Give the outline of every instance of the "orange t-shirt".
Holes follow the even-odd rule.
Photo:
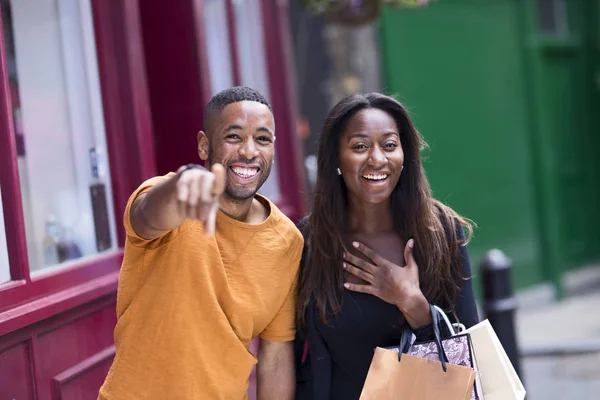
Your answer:
[[[115,331],[116,356],[98,398],[112,400],[174,399],[178,400],[213,399],[241,400],[246,398],[250,372],[258,360],[249,350],[251,340],[257,336],[270,341],[292,341],[295,335],[294,316],[297,276],[303,243],[302,236],[295,226],[277,207],[264,197],[257,195],[257,199],[270,208],[269,216],[263,223],[255,225],[240,222],[219,211],[216,223],[216,235],[207,238],[199,221],[187,220],[179,227],[154,240],[145,240],[136,234],[130,223],[130,208],[137,196],[172,174],[147,180],[131,196],[126,207],[124,222],[127,236],[117,295],[117,323]]]

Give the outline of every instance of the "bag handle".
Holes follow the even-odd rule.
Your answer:
[[[446,372],[448,359],[442,344],[440,326],[440,312],[437,307],[430,304],[430,310],[432,318],[432,326],[434,334],[434,340],[438,348],[438,352],[443,371]],[[407,353],[412,344],[412,337],[413,333],[409,324],[405,322],[400,341],[400,344],[398,354],[398,362],[400,362],[402,354]],[[441,312],[445,317],[445,313]],[[446,316],[447,323],[449,323]],[[452,327],[451,332],[454,331]]]
[[[458,323],[451,323],[447,315],[439,306],[435,305],[434,306],[444,320],[449,331],[451,336],[454,336],[465,331],[466,327],[462,323],[456,322]]]

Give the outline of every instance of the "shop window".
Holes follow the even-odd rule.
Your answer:
[[[538,18],[538,25],[541,33],[551,35],[566,35],[568,32],[567,9],[565,0],[537,0]]]
[[[234,6],[239,66],[242,85],[249,86],[263,93],[266,97],[270,99],[270,92],[268,76],[266,54],[264,44],[264,35],[261,8],[261,2],[253,0],[234,0]],[[281,197],[279,185],[279,173],[276,153],[270,176],[259,192],[275,202],[279,201]],[[276,135],[293,134],[293,132],[284,132],[276,127]]]
[[[30,270],[34,273],[59,266],[65,266],[76,260],[81,260],[116,248],[115,224],[99,80],[90,1],[68,0],[1,0],[2,17],[17,147],[18,163]]]
[[[0,189],[0,284],[7,282],[11,280],[6,239],[6,234],[4,220],[4,213],[1,194],[1,187]]]
[[[226,2],[222,0],[204,0],[204,20],[206,36],[207,56],[212,95],[233,85],[232,63],[230,57],[230,44],[227,20]]]

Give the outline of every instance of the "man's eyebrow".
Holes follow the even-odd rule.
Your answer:
[[[241,130],[243,129],[241,125],[235,124],[229,124],[231,125],[226,126],[223,131],[226,132],[233,130]],[[262,126],[256,129],[257,132],[264,132],[268,133],[272,136],[274,136],[274,134],[272,130],[267,127]]]
[[[224,130],[226,133],[226,131],[235,130],[240,130],[244,129],[239,125],[235,124],[231,124],[227,126],[226,126]]]
[[[269,135],[274,136],[274,134],[272,130],[267,127],[263,127],[265,126],[257,128],[257,131],[261,132],[265,132],[271,134]]]

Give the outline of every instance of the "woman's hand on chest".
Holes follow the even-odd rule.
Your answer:
[[[349,273],[364,281],[363,285],[347,280],[344,285],[348,290],[370,294],[376,296],[389,303],[396,305],[405,316],[410,325],[414,328],[429,324],[431,319],[428,303],[421,291],[419,279],[419,268],[413,256],[414,239],[410,239],[406,244],[404,250],[404,267],[400,266],[383,257],[379,253],[362,243],[356,241],[352,243],[353,247],[366,257],[366,259],[355,256],[349,253],[344,253],[343,268]]]

